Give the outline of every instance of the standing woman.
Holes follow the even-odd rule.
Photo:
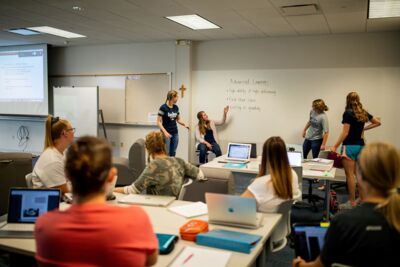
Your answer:
[[[32,172],[32,182],[34,188],[57,188],[61,190],[63,194],[69,191],[64,171],[65,161],[64,152],[74,140],[74,134],[75,130],[67,120],[49,115],[46,121],[45,127],[45,140],[44,151],[40,156]]]
[[[328,138],[329,132],[329,125],[327,116],[324,112],[329,110],[327,106],[322,99],[317,99],[312,102],[312,109],[310,112],[310,117],[308,122],[307,122],[303,131],[303,136],[304,140],[303,147],[303,156],[305,160],[312,149],[312,157],[317,159],[320,150],[325,150],[325,146]]]
[[[198,123],[196,127],[195,133],[196,141],[196,147],[199,151],[199,163],[203,165],[206,161],[207,151],[211,151],[218,157],[222,155],[220,147],[218,143],[218,137],[217,133],[216,126],[222,125],[225,123],[228,111],[229,111],[229,106],[226,106],[223,111],[223,116],[222,120],[218,121],[214,121],[209,119],[207,114],[203,111],[197,112]]]
[[[351,208],[356,205],[355,196],[356,191],[355,184],[356,183],[355,170],[356,161],[365,144],[363,137],[363,132],[371,129],[380,126],[381,122],[378,118],[374,117],[365,110],[361,104],[359,95],[355,92],[352,92],[347,95],[345,111],[343,114],[342,122],[343,126],[342,131],[335,145],[331,147],[331,151],[335,152],[340,144],[342,144],[341,150],[343,166],[345,171],[349,195],[349,200],[345,203],[341,205],[341,209]],[[362,201],[362,192],[359,187],[360,198]],[[371,122],[366,126],[364,125],[368,122]]]
[[[276,212],[280,204],[286,200],[299,198],[301,193],[299,189],[298,178],[296,173],[290,167],[285,144],[283,140],[279,137],[270,137],[264,142],[260,170],[258,176],[242,195],[244,197],[252,197],[256,199],[258,212]]]
[[[178,145],[179,139],[177,124],[178,123],[189,130],[189,126],[184,123],[181,119],[178,106],[176,105],[178,98],[178,93],[174,90],[170,90],[167,95],[166,103],[161,106],[158,112],[157,124],[161,131],[164,135],[166,146],[167,152],[169,156],[174,157],[176,154],[176,150]]]

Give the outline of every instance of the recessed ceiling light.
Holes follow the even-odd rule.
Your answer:
[[[370,0],[369,3],[369,7],[368,18],[381,18],[396,17],[400,17],[400,0]]]
[[[41,34],[41,33],[37,31],[31,30],[24,28],[17,28],[13,29],[10,29],[4,30],[12,33],[14,33],[26,36],[32,35],[36,35]]]
[[[79,34],[63,30],[47,26],[42,26],[40,27],[30,27],[26,28],[28,29],[40,32],[54,35],[67,38],[79,38],[86,37],[86,36]]]
[[[168,19],[195,30],[211,29],[215,29],[222,28],[217,25],[197,15],[184,15],[180,16],[171,16],[165,17]]]

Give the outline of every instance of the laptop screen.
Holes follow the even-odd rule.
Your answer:
[[[295,250],[296,256],[301,256],[304,260],[309,261],[315,260],[319,256],[324,244],[325,236],[328,227],[317,225],[318,224],[312,225],[307,225],[295,224],[294,227]]]
[[[251,145],[249,144],[230,143],[229,143],[228,145],[228,149],[227,158],[238,159],[246,160],[250,158]]]
[[[60,199],[60,190],[56,189],[22,189],[11,188],[9,198],[8,223],[31,223],[35,222],[38,217],[42,214],[59,207]]]
[[[287,152],[290,166],[302,166],[302,153],[300,152]]]

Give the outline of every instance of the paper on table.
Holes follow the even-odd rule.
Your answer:
[[[179,215],[180,215],[188,218],[198,216],[203,215],[208,213],[207,205],[204,203],[199,201],[194,203],[180,206],[170,207],[167,209]]]
[[[199,267],[210,266],[210,263],[212,263],[212,266],[226,266],[226,265],[231,255],[231,252],[219,251],[201,248],[186,246],[180,253],[173,261],[169,266],[172,267],[177,267],[181,266],[188,267]]]

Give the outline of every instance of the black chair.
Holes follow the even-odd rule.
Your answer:
[[[186,185],[181,189],[182,193],[180,198],[181,200],[190,201],[194,202],[201,201],[205,203],[205,193],[208,192],[213,193],[228,194],[228,180],[212,178],[208,178],[208,180],[204,181],[193,180],[192,183],[185,183]]]
[[[25,177],[28,173],[32,172],[32,154],[28,153],[4,153],[0,152],[0,216],[7,213],[8,209],[8,205],[9,189],[13,187],[27,187]]]

